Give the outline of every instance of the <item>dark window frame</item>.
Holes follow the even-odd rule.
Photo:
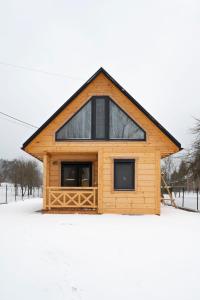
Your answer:
[[[109,101],[108,97],[103,96],[100,96],[96,97],[92,97],[91,102],[92,100],[92,112],[91,117],[92,115],[91,124],[92,128],[91,129],[91,139],[94,140],[109,140]],[[103,98],[105,99],[105,134],[104,138],[97,138],[96,135],[96,100]]]
[[[114,159],[114,177],[113,179],[114,191],[135,191],[135,180],[136,176],[135,171],[136,170],[135,165],[135,159]],[[132,166],[132,175],[131,173],[132,181],[131,179],[132,183],[132,188],[120,188],[116,186],[116,164],[118,163],[130,163]]]
[[[80,166],[89,166],[89,174],[90,178],[89,183],[89,187],[92,187],[92,162],[70,162],[62,161],[61,164],[61,180],[60,178],[61,187],[65,187],[64,183],[63,185],[64,177],[64,166],[67,165],[77,166],[77,170]],[[79,171],[81,170],[78,170],[77,173],[77,181],[80,182],[80,176]],[[80,185],[77,185],[77,187],[80,187]]]
[[[77,110],[75,114],[70,117],[55,133],[55,141],[57,142],[76,141],[80,142],[96,140],[94,141],[120,141],[118,142],[125,141],[129,141],[142,142],[147,140],[146,137],[146,131],[129,115],[114,101],[111,97],[103,95],[101,96],[97,95],[99,96],[93,96],[81,107]],[[109,105],[109,101],[111,101],[129,118],[144,132],[144,138],[142,139],[113,139],[115,138],[110,139],[109,134],[110,129],[109,126],[109,116],[110,110]],[[90,101],[92,102],[91,109],[91,137],[90,139],[84,138],[86,139],[58,139],[57,136],[57,132],[63,128],[77,113],[87,105]],[[94,101],[99,98],[104,98],[106,102],[106,111],[105,138],[96,138],[95,135],[96,120],[95,115],[96,102]]]
[[[91,99],[89,99],[86,103],[77,110],[58,130],[56,130],[55,135],[55,141],[61,142],[64,141],[79,141],[83,140],[83,141],[87,140],[91,140],[92,138],[92,137],[88,139],[86,138],[75,138],[61,139],[57,138],[57,133],[75,117],[85,106],[89,103]],[[92,115],[92,111],[91,114]],[[92,116],[90,117],[92,118]],[[92,104],[91,105],[92,107]]]

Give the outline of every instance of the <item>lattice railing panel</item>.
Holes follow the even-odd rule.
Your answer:
[[[48,199],[47,203],[49,209],[54,208],[96,208],[97,206],[97,189],[96,187],[88,188],[82,187],[84,188],[68,188],[52,187],[48,187],[47,190]]]

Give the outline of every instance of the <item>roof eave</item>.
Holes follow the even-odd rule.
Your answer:
[[[149,113],[125,90],[105,69],[101,67],[97,72],[93,75],[75,92],[58,110],[41,126],[35,131],[36,132],[29,137],[24,143],[21,150],[25,150],[26,146],[53,120],[56,116],[74,100],[88,85],[89,84],[101,73],[102,73],[120,90],[133,104],[137,106],[137,108],[145,114],[162,132],[178,147],[179,151],[182,150],[181,145],[159,122]]]

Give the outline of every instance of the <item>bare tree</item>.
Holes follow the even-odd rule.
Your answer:
[[[188,156],[189,162],[189,172],[191,177],[192,177],[195,187],[200,187],[200,119],[195,119],[196,121],[196,123],[192,129],[192,133],[194,134],[194,140],[192,146],[192,148]]]
[[[36,162],[37,161],[28,160],[30,161],[26,161],[25,168],[26,178],[25,183],[28,189],[28,195],[32,195],[33,188],[36,187],[40,187],[42,184],[42,180],[41,173]]]
[[[9,162],[8,160],[0,159],[0,185],[1,183],[1,182],[6,181],[8,181],[8,166]]]
[[[161,165],[161,170],[164,176],[166,182],[169,184],[171,179],[171,176],[175,169],[175,166],[173,158],[170,156],[168,157],[163,159]]]
[[[9,181],[9,182],[13,183],[15,187],[19,186],[21,190],[21,194],[23,198],[24,196],[27,190],[28,191],[28,195],[32,195],[33,188],[42,186],[42,175],[38,165],[36,161],[31,160],[27,160],[20,158],[22,159],[15,159],[7,163],[7,169],[6,167],[7,177]]]
[[[0,159],[0,187],[1,185],[1,184],[4,180],[4,172],[3,165],[3,161],[4,160]]]

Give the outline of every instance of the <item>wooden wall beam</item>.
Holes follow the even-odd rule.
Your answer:
[[[103,213],[103,151],[102,149],[98,151],[98,213]]]
[[[47,209],[48,201],[47,187],[49,186],[50,170],[50,158],[48,153],[46,152],[45,151],[43,158],[43,209],[45,210]]]
[[[161,156],[160,151],[156,151],[155,153],[156,167],[156,214],[160,215],[161,196],[161,165],[160,167]]]

